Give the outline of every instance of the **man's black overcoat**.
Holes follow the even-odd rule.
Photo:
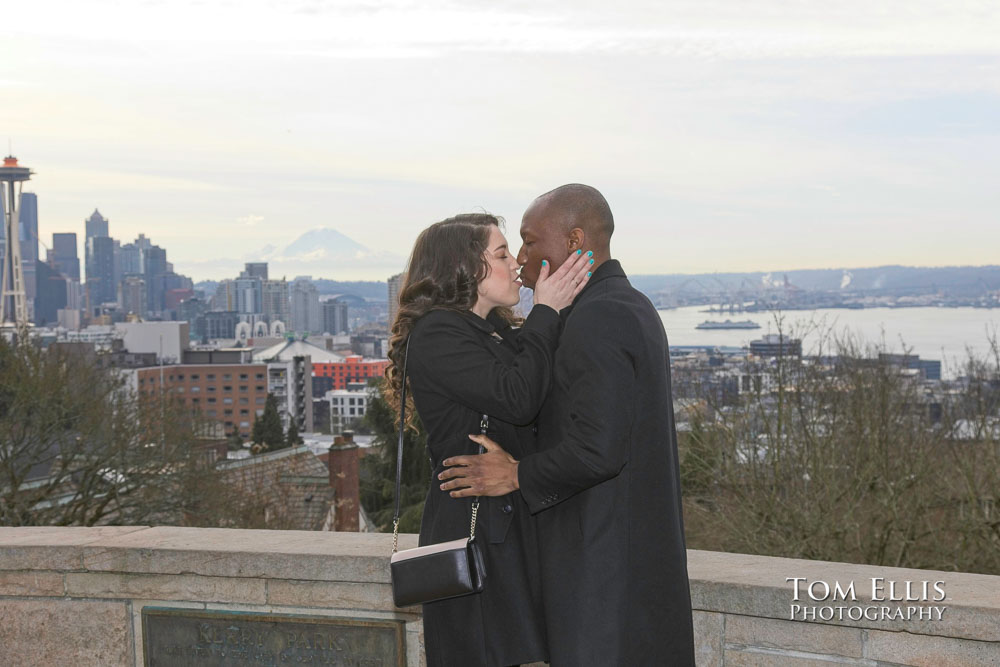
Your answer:
[[[538,420],[538,453],[521,459],[518,475],[522,496],[538,519],[544,605],[552,667],[667,665],[694,665],[692,619],[683,528],[676,437],[672,404],[668,346],[661,319],[647,298],[631,286],[618,261],[611,260],[601,264],[572,306],[562,312],[564,325],[556,357],[554,382]]]
[[[489,436],[518,458],[535,451],[532,424],[550,385],[560,322],[557,312],[546,306],[535,306],[519,331],[507,327],[493,328],[502,323],[491,316],[489,322],[468,311],[434,310],[422,317],[411,332],[408,351],[408,371],[415,404],[427,432],[432,477],[424,508],[420,536],[421,546],[469,536],[472,498],[455,499],[438,487],[444,458],[478,452],[478,445],[467,436],[478,432],[482,412],[490,414]],[[423,605],[423,618],[427,665],[435,667],[502,667],[547,659],[537,554],[536,524],[519,492],[500,497],[483,499],[478,513],[477,536],[484,548],[487,576],[483,593]]]

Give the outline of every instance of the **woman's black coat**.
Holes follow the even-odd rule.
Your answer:
[[[451,456],[477,453],[478,445],[467,437],[478,432],[482,413],[490,415],[488,435],[518,459],[534,451],[535,429],[531,426],[549,388],[560,323],[558,313],[545,306],[535,306],[521,329],[513,330],[493,318],[489,322],[470,312],[435,310],[420,318],[411,333],[407,355],[409,381],[417,411],[427,432],[432,474],[420,532],[420,545],[458,539],[469,534],[472,502],[470,498],[454,499],[440,489],[437,475],[444,469],[440,462]],[[424,605],[423,622],[428,666],[503,666],[543,660],[548,657],[543,619],[535,521],[518,492],[506,496],[481,499],[476,534],[484,548],[487,576],[483,593]]]

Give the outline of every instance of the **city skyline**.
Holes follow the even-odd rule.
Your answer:
[[[609,8],[597,3],[512,3],[500,8],[474,3],[247,3],[235,6],[156,2],[124,7],[101,2],[27,4],[13,8],[0,85],[8,99],[5,127],[17,157],[37,172],[28,189],[39,195],[39,237],[74,231],[81,240],[84,217],[99,207],[122,239],[145,233],[169,248],[176,271],[198,280],[228,277],[269,246],[280,249],[316,227],[333,228],[382,256],[338,264],[321,278],[383,280],[399,271],[416,234],[429,223],[461,211],[484,209],[508,218],[507,236],[516,248],[520,214],[535,195],[567,181],[589,182],[606,193],[619,223],[612,249],[631,274],[650,274],[864,267],[894,264],[928,266],[991,264],[1000,237],[994,176],[1000,168],[1000,12],[988,2],[845,4],[812,8],[773,0],[761,3],[626,3]]]

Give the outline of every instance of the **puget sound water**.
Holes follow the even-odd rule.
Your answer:
[[[776,312],[738,313],[709,313],[707,305],[659,310],[671,346],[747,346],[751,340],[761,338],[765,333],[778,333],[777,317],[782,319],[782,330],[793,332],[803,340],[803,354],[815,354],[823,332],[841,336],[850,335],[869,344],[884,346],[888,352],[902,353],[904,349],[923,358],[943,361],[943,377],[956,377],[967,356],[967,349],[980,356],[990,353],[989,334],[1000,331],[1000,309],[930,307],[894,308],[793,310]],[[707,320],[720,322],[728,319],[739,321],[750,320],[760,325],[761,329],[699,330],[694,327]]]

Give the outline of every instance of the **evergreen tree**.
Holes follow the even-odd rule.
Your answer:
[[[369,382],[370,396],[364,419],[375,437],[372,451],[362,459],[361,478],[361,504],[382,531],[391,531],[395,499],[394,492],[398,435],[398,413],[392,409],[382,396],[382,386],[385,380],[377,379]],[[424,502],[430,481],[431,472],[426,447],[426,432],[418,420],[418,429],[416,433],[411,430],[405,431],[401,491],[400,532],[415,533],[419,531]]]
[[[294,447],[303,444],[304,441],[299,434],[297,424],[293,418],[290,422],[285,439],[285,443],[286,447]]]
[[[251,443],[256,444],[263,444],[263,422],[262,417],[255,414],[251,432]]]
[[[254,441],[263,446],[266,450],[273,451],[285,448],[285,436],[277,406],[277,400],[272,394],[268,394],[263,413],[254,423]]]

